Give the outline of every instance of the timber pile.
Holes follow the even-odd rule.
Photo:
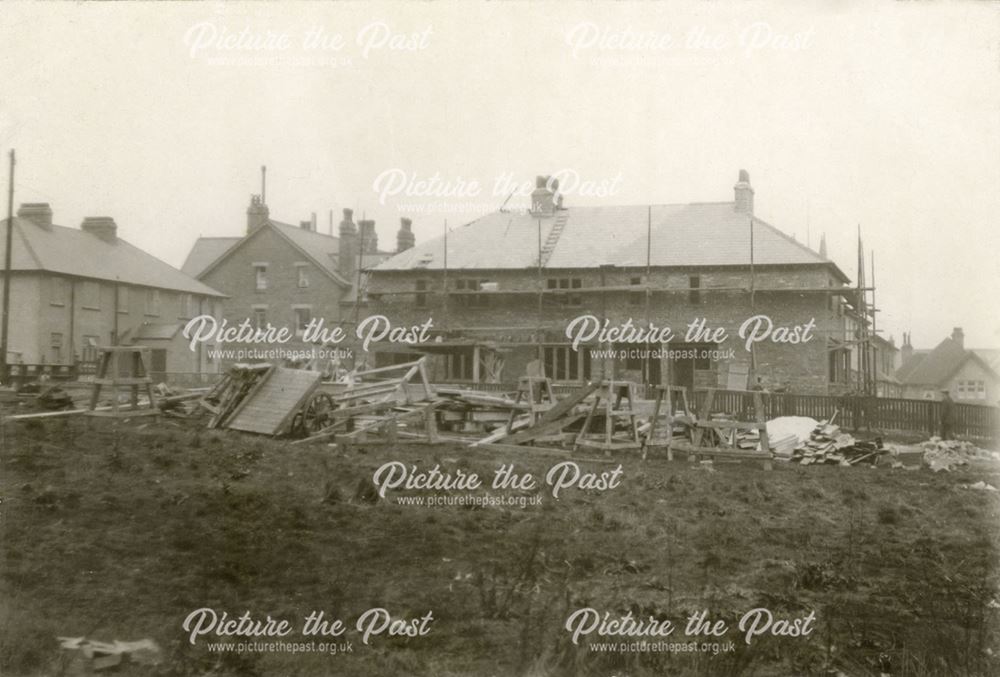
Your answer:
[[[438,423],[442,430],[457,433],[479,435],[486,435],[498,429],[506,426],[513,412],[515,416],[528,410],[528,404],[517,402],[506,393],[494,393],[463,389],[458,387],[439,387],[435,390],[442,401],[438,408]]]
[[[805,465],[818,464],[849,466],[865,462],[874,465],[879,456],[889,451],[883,447],[882,438],[876,438],[871,442],[859,441],[849,434],[841,432],[840,427],[833,423],[837,413],[828,421],[820,421],[805,443],[797,447],[787,460]]]

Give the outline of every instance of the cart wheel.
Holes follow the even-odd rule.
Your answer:
[[[328,415],[335,407],[332,397],[327,393],[318,393],[312,397],[303,409],[294,416],[292,423],[292,432],[294,436],[306,437],[316,433],[326,427]]]

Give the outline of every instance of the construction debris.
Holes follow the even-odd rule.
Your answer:
[[[46,410],[51,411],[66,410],[74,407],[74,401],[70,394],[58,386],[46,386],[41,390],[36,399],[38,406]]]
[[[982,481],[980,481],[970,485],[962,485],[963,488],[968,489],[984,491],[992,492],[996,492],[997,488]]]
[[[83,637],[57,637],[61,649],[71,652],[69,664],[64,674],[71,675],[86,675],[92,672],[115,668],[125,663],[148,666],[156,666],[161,662],[162,652],[157,643],[150,638],[136,641],[123,641],[115,640],[109,643],[90,640]]]
[[[819,464],[850,466],[864,462],[874,465],[879,456],[890,452],[883,447],[882,439],[877,437],[872,441],[859,441],[849,434],[841,432],[840,427],[833,423],[837,415],[836,411],[829,421],[819,421],[811,432],[807,441],[798,445],[786,460],[804,465]]]
[[[506,434],[508,426],[512,425],[516,429],[525,427],[529,420],[526,414],[530,408],[527,403],[517,401],[506,393],[491,393],[450,386],[436,388],[436,394],[443,399],[438,409],[438,419],[441,430],[450,432],[477,435],[486,435],[502,430],[501,437]],[[515,424],[510,423],[513,415]]]
[[[292,444],[318,441],[332,437],[351,442],[359,442],[369,434],[382,434],[387,441],[394,442],[401,430],[415,423],[422,426],[427,442],[439,441],[435,408],[441,403],[427,379],[425,357],[413,362],[356,372],[344,383],[322,384],[322,391],[303,408],[301,429],[308,435]]]
[[[923,459],[924,464],[934,472],[945,471],[951,471],[960,466],[968,465],[971,459],[979,458],[992,459],[996,457],[993,453],[983,450],[968,442],[953,440],[943,440],[939,437],[935,436],[924,442],[919,446],[924,450]]]
[[[259,364],[237,364],[231,367],[228,371],[201,400],[201,405],[213,415],[208,423],[209,428],[225,427],[226,423],[240,404],[255,387],[264,374],[271,370],[272,365],[268,363]]]

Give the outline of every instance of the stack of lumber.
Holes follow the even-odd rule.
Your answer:
[[[767,431],[773,454],[777,459],[786,461],[791,460],[795,453],[795,450],[809,441],[812,433],[817,427],[819,422],[813,418],[801,416],[783,416],[767,421]]]
[[[865,461],[873,464],[878,456],[888,451],[883,448],[881,437],[869,442],[859,441],[849,434],[841,432],[840,427],[834,424],[830,421],[820,421],[810,435],[809,439],[795,449],[789,460],[805,465],[816,464],[824,464],[848,466]]]
[[[485,435],[506,426],[511,417],[512,413],[516,416],[528,410],[527,403],[517,402],[506,393],[494,393],[463,389],[455,386],[439,387],[435,390],[442,401],[438,408],[438,420],[441,430],[464,434]]]

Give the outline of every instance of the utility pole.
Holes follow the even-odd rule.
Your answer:
[[[2,306],[2,331],[0,331],[0,378],[5,385],[9,384],[9,371],[7,362],[8,348],[12,254],[12,231],[14,178],[15,158],[15,151],[11,149],[10,154],[7,222],[5,243],[4,278],[4,284]]]
[[[448,285],[448,224],[446,218],[443,224],[443,257],[442,280],[443,308],[443,328],[448,330],[449,324],[449,295],[450,293]]]
[[[537,219],[537,260],[536,275],[537,297],[536,346],[536,356],[540,366],[544,366],[544,352],[542,340],[543,310],[542,258],[541,218]],[[554,375],[544,374],[552,379]]]
[[[749,247],[750,299],[751,315],[755,315],[755,266],[754,233],[754,219],[751,215],[749,222],[749,232],[750,240]],[[752,343],[750,347],[750,364],[748,378],[748,388],[754,388],[757,384],[757,365],[755,343]]]

